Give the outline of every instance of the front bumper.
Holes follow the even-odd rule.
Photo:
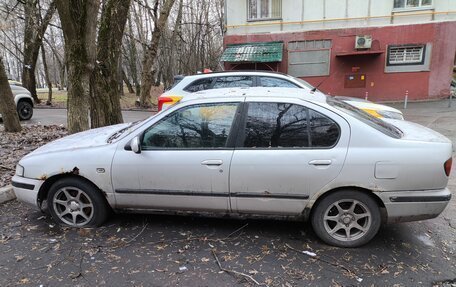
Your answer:
[[[15,175],[12,179],[12,183],[13,189],[18,200],[33,206],[39,210],[38,201],[37,203],[38,193],[40,188],[44,181],[43,180],[33,179],[21,177]]]
[[[388,223],[405,222],[429,219],[437,217],[447,206],[451,198],[451,191],[447,188],[439,190],[413,191],[385,192],[376,192],[376,193],[384,203],[388,218]]]

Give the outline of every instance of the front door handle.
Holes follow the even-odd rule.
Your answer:
[[[223,164],[223,161],[221,160],[205,160],[201,162],[201,165],[212,166],[219,166]]]
[[[320,166],[327,166],[331,165],[332,161],[330,160],[313,160],[309,162],[309,165]]]

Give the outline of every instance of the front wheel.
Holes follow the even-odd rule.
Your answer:
[[[22,100],[18,102],[17,109],[18,115],[20,120],[29,120],[32,118],[33,114],[33,108],[32,104],[26,101]]]
[[[371,240],[377,233],[381,224],[381,216],[378,204],[367,194],[361,191],[339,191],[331,194],[322,199],[316,206],[311,218],[312,227],[319,238],[328,244],[340,247],[357,247],[365,244]]]
[[[48,198],[48,204],[51,215],[57,223],[74,227],[95,227],[100,225],[107,219],[109,212],[108,204],[96,187],[89,183],[80,179],[74,178],[64,178],[54,183],[49,191]]]

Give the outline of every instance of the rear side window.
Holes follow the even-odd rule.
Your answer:
[[[263,87],[274,87],[293,88],[299,88],[298,86],[287,80],[277,78],[269,77],[258,77],[259,83],[258,81],[258,86]]]
[[[315,111],[309,109],[303,106],[286,103],[249,103],[245,126],[245,131],[241,146],[247,148],[328,148],[333,146],[337,143],[340,132],[338,125],[332,120],[325,116]]]
[[[142,149],[146,150],[155,149],[209,149],[222,148],[226,147],[231,128],[236,112],[238,105],[237,103],[224,103],[222,104],[214,104],[196,105],[184,108],[174,112],[156,124],[152,126],[144,133],[141,144]]]
[[[253,77],[251,76],[228,76],[224,77],[217,77],[213,87],[215,89],[223,88],[248,87],[252,87],[253,85]]]
[[[200,79],[193,82],[184,89],[184,91],[186,91],[192,93],[196,92],[210,89],[214,78],[208,78],[204,79]]]
[[[325,116],[315,111],[311,110],[309,112],[310,126],[311,142],[311,146],[316,148],[320,147],[321,148],[325,148],[333,146],[337,143],[339,136],[339,128],[337,124],[332,120]]]

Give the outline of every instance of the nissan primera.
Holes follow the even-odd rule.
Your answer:
[[[301,89],[280,89],[253,88],[229,90],[211,90],[188,97],[166,110],[141,122],[106,127],[75,134],[50,143],[25,156],[17,166],[13,182],[15,192],[19,200],[49,211],[56,222],[75,227],[98,226],[106,220],[110,211],[193,213],[229,215],[247,215],[290,219],[309,220],[316,234],[326,243],[342,247],[355,247],[366,243],[374,237],[382,222],[398,222],[428,219],[438,216],[448,204],[451,194],[447,187],[452,161],[452,144],[447,138],[432,130],[410,122],[399,120],[383,121],[334,98],[309,93]]]

